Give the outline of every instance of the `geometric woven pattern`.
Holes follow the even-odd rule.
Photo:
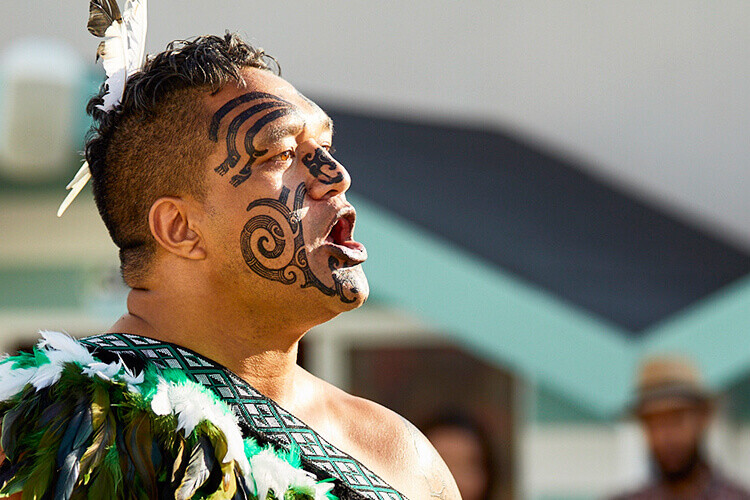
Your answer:
[[[340,496],[348,498],[363,498],[377,500],[405,500],[405,497],[355,459],[329,443],[303,422],[257,391],[229,370],[215,362],[188,349],[172,344],[141,336],[129,334],[104,334],[80,339],[81,343],[92,348],[123,354],[127,353],[145,362],[163,368],[172,368],[184,371],[190,379],[210,389],[228,405],[238,415],[244,435],[250,435],[288,450],[292,442],[296,443],[301,451],[303,464],[320,478],[332,478],[337,482],[337,489],[342,489],[349,494]]]

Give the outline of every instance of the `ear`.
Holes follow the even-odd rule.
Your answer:
[[[190,217],[193,212],[188,201],[178,197],[161,197],[152,204],[149,214],[149,222],[151,233],[162,248],[171,253],[186,259],[199,260],[206,258],[206,253],[201,236],[194,217]]]

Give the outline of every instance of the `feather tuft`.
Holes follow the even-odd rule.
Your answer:
[[[85,186],[91,178],[91,172],[89,168],[88,162],[84,161],[80,169],[66,187],[66,189],[70,191],[59,207],[56,216],[61,217]]]
[[[104,37],[107,29],[113,22],[118,21],[122,19],[116,0],[91,0],[89,6],[89,17],[87,27],[90,33],[98,37]]]
[[[78,363],[83,365],[95,362],[94,357],[80,344],[68,335],[59,332],[45,331],[40,332],[43,338],[38,344],[38,348],[44,351],[49,361],[49,362],[38,367],[30,379],[29,382],[38,390],[48,387],[57,382],[60,378],[63,368],[66,363]]]
[[[22,391],[25,386],[29,383],[36,372],[36,368],[20,368],[14,369],[11,363],[5,363],[0,366],[0,401],[5,401]]]
[[[266,499],[271,491],[275,498],[284,498],[287,490],[304,491],[316,500],[323,500],[333,487],[333,483],[325,482],[317,482],[313,475],[292,465],[278,456],[272,448],[266,448],[250,458],[250,468],[252,472],[251,476],[246,478],[248,484],[254,484],[256,498]]]
[[[64,333],[52,331],[39,331],[42,339],[37,345],[38,349],[52,350],[62,354],[63,353],[69,354],[68,358],[83,364],[94,363],[95,359],[83,345],[78,342],[71,336]],[[53,359],[50,356],[50,361]]]
[[[88,28],[91,33],[105,39],[97,48],[97,59],[102,58],[107,77],[106,84],[107,92],[104,96],[104,101],[98,108],[107,112],[115,108],[122,98],[127,78],[139,70],[143,64],[145,53],[145,43],[147,27],[147,0],[127,0],[122,16],[115,0],[91,0]]]
[[[147,0],[127,0],[122,14],[116,0],[90,0],[87,28],[92,35],[105,39],[97,46],[96,59],[102,59],[107,78],[105,82],[106,92],[103,96],[103,102],[96,107],[105,112],[113,110],[122,100],[127,79],[142,68],[145,58],[145,46],[147,27]],[[57,216],[61,217],[92,177],[88,163],[85,162],[65,189],[70,190],[58,209]]]
[[[240,430],[235,416],[224,405],[217,402],[215,395],[203,386],[187,380],[181,381],[169,381],[161,376],[151,402],[151,409],[158,415],[176,415],[178,423],[177,430],[184,430],[186,436],[191,434],[201,421],[206,420],[210,422],[220,429],[226,437],[227,445],[227,451],[223,458],[224,464],[235,460],[244,471],[248,471],[248,463],[243,450],[243,443]]]

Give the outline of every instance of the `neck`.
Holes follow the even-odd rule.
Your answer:
[[[267,320],[263,321],[257,318],[269,318],[268,314],[248,314],[243,317],[237,317],[237,308],[202,300],[198,297],[189,297],[153,290],[133,289],[128,296],[128,313],[122,317],[110,328],[110,332],[135,334],[177,344],[195,351],[225,366],[266,396],[287,407],[294,407],[293,388],[300,371],[297,362],[298,342],[307,330],[294,328]]]
[[[665,476],[665,484],[672,495],[679,498],[686,497],[690,497],[705,490],[711,480],[711,474],[707,465],[701,460],[696,460],[692,466],[685,473],[678,476],[671,477]]]

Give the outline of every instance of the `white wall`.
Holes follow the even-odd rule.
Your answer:
[[[644,439],[639,427],[633,422],[628,421],[610,425],[590,423],[544,424],[530,423],[521,436],[521,480],[525,494],[524,498],[604,498],[614,494],[633,490],[648,480],[648,455]],[[711,462],[726,475],[742,485],[750,486],[750,426],[732,424],[720,417],[712,426],[707,445]]]
[[[281,60],[286,76],[306,92],[336,102],[406,115],[418,114],[471,122],[510,126],[591,163],[592,170],[646,193],[653,199],[688,212],[708,226],[750,246],[750,198],[747,194],[750,157],[750,1],[701,2],[692,0],[508,1],[409,1],[238,2],[229,0],[151,0],[149,51],[160,50],[168,40],[228,29],[244,31]],[[0,13],[0,47],[30,33],[63,38],[92,60],[96,43],[84,28],[87,12],[87,0],[36,0],[32,2],[5,2]],[[466,161],[482,161],[480,153]]]
[[[645,454],[639,442],[637,430],[628,425],[564,424],[535,425],[528,426],[521,438],[521,467],[525,498],[600,498],[629,489],[645,480],[646,472],[644,465]]]

